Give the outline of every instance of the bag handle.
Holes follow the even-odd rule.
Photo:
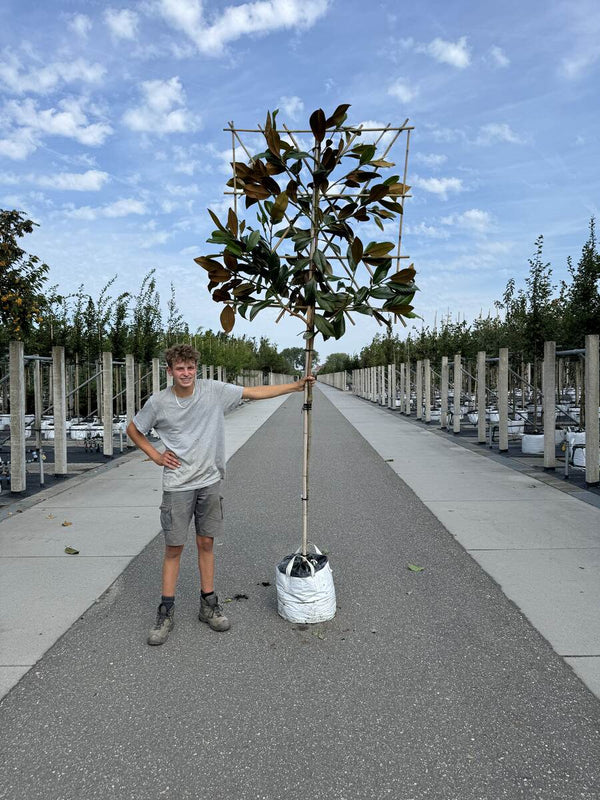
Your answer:
[[[314,577],[315,573],[315,569],[312,563],[304,556],[299,553],[299,550],[297,550],[293,557],[289,559],[286,569],[286,576],[290,578],[293,565],[297,557],[304,561],[308,564],[311,573],[311,577]]]
[[[309,541],[307,544],[309,547],[311,544],[313,548],[316,555],[322,555],[322,551],[317,547],[315,543]],[[301,553],[301,547],[298,547],[295,552],[297,554]]]

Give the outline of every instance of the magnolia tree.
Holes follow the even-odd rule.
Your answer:
[[[231,332],[238,316],[251,321],[264,309],[279,309],[278,321],[285,313],[300,321],[305,342],[305,375],[311,374],[315,337],[341,339],[348,323],[355,325],[355,315],[369,315],[388,329],[395,319],[416,318],[412,303],[416,290],[414,265],[403,268],[400,247],[404,200],[409,190],[406,181],[410,127],[363,128],[346,124],[349,105],[340,105],[329,118],[320,108],[309,117],[310,130],[290,130],[284,125],[278,129],[277,111],[267,114],[266,124],[255,131],[240,131],[231,124],[233,177],[227,183],[233,202],[224,221],[208,210],[216,227],[208,241],[216,250],[194,260],[208,272],[208,289],[215,301],[224,305],[220,318],[224,331]],[[303,527],[302,552],[306,555],[308,540],[308,482],[312,389],[307,382],[304,401]],[[403,175],[394,174],[395,165],[388,156],[401,133],[405,135]],[[240,134],[261,135],[264,150],[253,155]],[[236,161],[236,151],[244,153],[244,161]],[[367,236],[377,235],[377,240],[366,241]],[[385,237],[393,223],[393,233]]]

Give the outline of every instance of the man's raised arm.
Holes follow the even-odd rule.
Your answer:
[[[316,379],[311,375],[306,378],[302,378],[295,382],[291,383],[272,386],[264,386],[246,387],[243,389],[242,398],[253,400],[267,399],[289,393],[303,391],[306,381],[313,385]]]

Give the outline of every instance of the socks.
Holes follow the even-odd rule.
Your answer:
[[[169,611],[173,608],[174,604],[175,597],[173,596],[166,596],[162,595],[161,598],[161,605],[164,605],[167,611]]]
[[[214,590],[210,591],[212,592],[207,592],[201,591],[201,594],[202,598],[206,599],[207,598],[214,594]]]

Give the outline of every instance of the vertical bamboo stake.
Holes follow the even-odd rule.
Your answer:
[[[311,437],[312,385],[307,381],[304,388],[303,425],[303,485],[302,496],[303,518],[302,545],[302,555],[306,556],[308,549],[308,511],[309,489],[309,464]],[[317,216],[319,201],[319,189],[316,181],[314,181],[311,214],[311,240],[309,270],[309,281],[313,275],[313,260],[318,244],[318,235]],[[311,374],[314,348],[314,327],[315,307],[313,302],[307,309],[307,319],[305,357],[305,378]],[[320,143],[315,138],[315,164],[320,163]]]

